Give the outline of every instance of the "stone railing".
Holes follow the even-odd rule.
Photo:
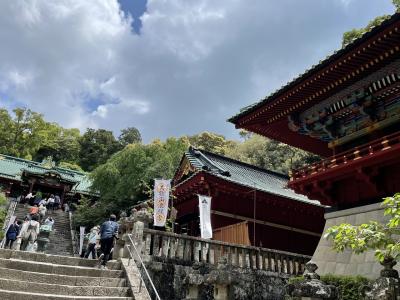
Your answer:
[[[142,234],[134,234],[135,241],[144,260],[150,260],[155,257],[160,258],[180,260],[194,262],[202,262],[217,265],[221,257],[225,257],[228,265],[245,268],[248,268],[295,275],[302,274],[306,264],[312,257],[287,252],[263,248],[233,244],[212,240],[207,240],[199,238],[144,228]]]
[[[389,149],[395,146],[400,145],[400,132],[397,132],[366,144],[354,148],[349,151],[344,152],[333,156],[318,162],[296,170],[291,170],[291,181],[298,180],[308,176],[322,172],[348,164],[357,160],[363,158],[374,155],[378,153]]]

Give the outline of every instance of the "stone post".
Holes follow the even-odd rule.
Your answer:
[[[184,281],[187,287],[186,298],[185,296],[184,300],[197,300],[199,296],[199,287],[204,284],[204,279],[205,279],[203,274],[201,274],[200,269],[202,267],[202,263],[195,263],[192,267],[192,269],[189,274],[188,273]]]
[[[148,228],[150,223],[153,221],[153,217],[151,213],[147,210],[147,206],[143,206],[138,212],[135,208],[134,210],[133,208],[131,216],[129,219],[131,223],[130,227],[131,225],[132,231],[131,229],[133,241],[140,255],[143,251],[142,250],[144,244],[143,237],[143,232],[144,228]],[[122,238],[126,241],[128,241],[128,237],[127,235]],[[146,255],[144,255],[143,259],[146,260],[148,259]]]
[[[119,225],[119,238],[116,242],[114,248],[114,259],[122,258],[126,258],[127,257],[125,251],[124,252],[126,240],[125,236],[129,233],[129,220],[127,216],[126,212],[121,212],[120,216]]]
[[[318,266],[314,262],[310,261],[305,266],[306,270],[304,274],[305,280],[297,283],[291,284],[286,285],[286,291],[289,296],[293,299],[298,300],[320,300],[325,299],[334,300],[338,299],[338,292],[336,287],[331,285],[327,285],[320,280],[320,276],[316,272]]]
[[[400,283],[398,271],[392,268],[396,265],[396,261],[391,257],[383,259],[385,260],[380,264],[384,266],[384,268],[380,273],[380,277],[369,286],[364,286],[360,292],[362,299],[369,300],[395,300],[400,299]]]
[[[217,269],[210,272],[206,277],[206,282],[212,284],[214,288],[213,290],[214,294],[214,299],[219,300],[225,300],[232,299],[230,292],[230,287],[234,282],[235,275],[231,265],[229,265],[226,256],[220,257],[218,262]]]

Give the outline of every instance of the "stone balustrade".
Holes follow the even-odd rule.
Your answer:
[[[231,244],[219,241],[202,239],[200,238],[143,228],[143,234],[134,234],[134,239],[138,249],[140,249],[143,259],[148,261],[154,258],[178,260],[192,262],[201,262],[213,265],[217,265],[220,258],[225,257],[229,265],[237,267],[254,269],[295,275],[302,274],[306,264],[312,257],[282,251],[235,244]]]

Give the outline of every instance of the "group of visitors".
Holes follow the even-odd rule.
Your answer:
[[[32,206],[37,205],[37,206],[41,206],[41,205],[50,211],[58,210],[60,208],[61,204],[61,199],[59,195],[49,194],[48,197],[42,198],[42,194],[39,192],[34,195],[31,191],[25,197],[21,197],[20,202],[22,203],[26,203]]]
[[[87,248],[82,250],[81,256],[87,258],[91,255],[92,259],[96,259],[97,256],[102,268],[105,269],[108,261],[112,259],[112,255],[114,244],[115,239],[118,239],[118,230],[119,226],[116,220],[116,216],[112,214],[108,220],[104,222],[101,226],[94,226],[89,233],[84,237],[87,242]]]
[[[48,200],[41,199],[39,203],[35,204],[29,208],[27,214],[22,221],[17,219],[10,225],[6,233],[6,237],[5,248],[27,251],[34,251],[37,246],[36,242],[40,231],[40,227],[43,225],[47,226],[47,230],[51,231],[55,223],[54,219],[50,216],[46,217],[46,214],[49,209],[53,210],[55,206],[50,204],[50,207]],[[28,200],[34,197],[30,192],[25,198]]]

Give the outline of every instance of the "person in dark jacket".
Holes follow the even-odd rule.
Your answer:
[[[17,235],[18,237],[20,231],[20,227],[22,223],[21,221],[16,221],[12,224],[11,224],[7,231],[6,236],[6,241],[5,248],[9,247],[11,249],[13,245],[13,244],[17,238]]]
[[[102,254],[100,255],[99,260],[101,263],[102,268],[105,268],[107,263],[110,258],[110,255],[114,245],[114,238],[117,238],[118,230],[119,226],[117,222],[116,221],[116,216],[112,214],[109,219],[109,220],[103,223],[100,228],[100,240],[101,250]]]

